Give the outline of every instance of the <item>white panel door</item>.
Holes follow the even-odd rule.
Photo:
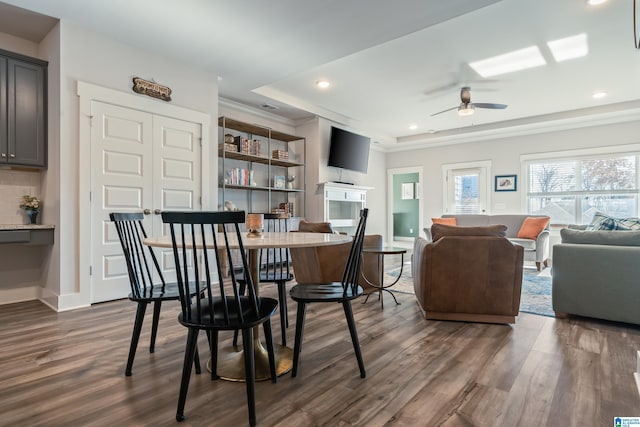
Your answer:
[[[93,101],[92,106],[92,208],[92,299],[92,303],[127,297],[130,291],[129,278],[120,243],[115,228],[109,219],[109,212],[140,212],[152,206],[152,154],[153,150],[152,115],[135,110]],[[151,221],[147,220],[144,227],[151,230]]]
[[[194,123],[156,115],[153,122],[154,145],[153,160],[153,179],[154,231],[155,235],[169,235],[168,227],[163,226],[159,212],[163,210],[184,211],[201,209],[201,125]],[[172,250],[156,250],[164,276],[167,281],[175,281],[175,271]]]
[[[109,212],[146,212],[144,226],[149,236],[165,234],[160,214],[161,210],[188,210],[201,209],[201,125],[148,113],[124,107],[93,101],[92,106],[92,185],[92,294],[91,299],[92,303],[124,298],[131,292],[126,266],[116,231],[109,219]],[[156,251],[167,281],[173,281],[175,276],[171,251]]]

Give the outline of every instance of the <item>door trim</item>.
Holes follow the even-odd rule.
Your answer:
[[[91,224],[91,205],[90,193],[92,188],[91,177],[91,103],[95,101],[135,109],[157,115],[170,117],[199,124],[201,128],[201,195],[203,208],[209,206],[210,186],[209,180],[205,176],[205,171],[210,170],[211,157],[212,153],[209,139],[211,118],[209,114],[145,98],[135,95],[81,81],[77,81],[77,94],[79,98],[79,147],[78,158],[79,162],[78,227],[78,288],[66,305],[71,304],[76,307],[81,306],[89,306],[91,302],[92,279],[90,270],[92,257]]]
[[[395,174],[418,173],[418,183],[420,184],[421,194],[417,194],[418,200],[418,216],[419,220],[418,229],[418,236],[424,227],[424,220],[423,216],[424,208],[424,199],[423,168],[422,166],[413,166],[415,167],[410,167],[387,169],[387,236],[386,241],[388,244],[392,244],[394,240],[393,229],[393,205],[394,201],[393,194],[393,177]]]

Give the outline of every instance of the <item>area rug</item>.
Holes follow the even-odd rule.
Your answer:
[[[524,268],[521,296],[520,311],[533,314],[554,317],[554,312],[552,308],[551,289],[551,279],[548,268],[540,272],[532,268]],[[401,276],[397,283],[390,289],[396,292],[414,294],[410,265],[406,265],[402,272]],[[385,274],[385,283],[390,283],[397,278],[400,271],[400,268],[389,269]]]

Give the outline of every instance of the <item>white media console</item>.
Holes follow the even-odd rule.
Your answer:
[[[366,207],[366,193],[373,188],[340,183],[328,182],[323,184],[324,208],[324,221],[330,222],[335,230],[345,232],[352,234],[355,230],[358,223],[360,210]]]

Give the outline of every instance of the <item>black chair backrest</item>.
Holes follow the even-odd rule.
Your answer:
[[[360,211],[360,218],[351,248],[349,254],[342,279],[342,283],[345,297],[350,290],[352,295],[355,295],[358,285],[362,259],[362,251],[365,233],[366,223],[368,215],[368,208],[365,208]]]
[[[290,256],[288,248],[266,248],[260,250],[260,255],[261,277],[266,277],[267,281],[271,278],[278,277],[283,278],[290,275]],[[288,232],[288,218],[280,214],[272,213],[264,213],[264,232]]]
[[[169,224],[183,316],[183,321],[196,324],[229,325],[234,321],[243,323],[247,320],[258,317],[258,302],[250,275],[239,225],[245,222],[245,211],[233,212],[162,212],[163,222]],[[238,283],[234,273],[225,281],[220,259],[222,253],[226,253],[232,272],[237,267],[233,265],[230,246],[238,244],[242,266],[248,290],[248,297],[241,297],[238,291]],[[203,297],[197,298],[192,307],[190,295],[190,288]]]
[[[151,247],[145,247],[142,243],[142,239],[148,237],[142,223],[144,216],[142,213],[110,213],[110,218],[116,228],[125,258],[130,282],[132,297],[139,299],[143,299],[152,295],[155,288],[162,287],[163,292],[166,284],[157,259]],[[154,271],[160,283],[154,285]]]

